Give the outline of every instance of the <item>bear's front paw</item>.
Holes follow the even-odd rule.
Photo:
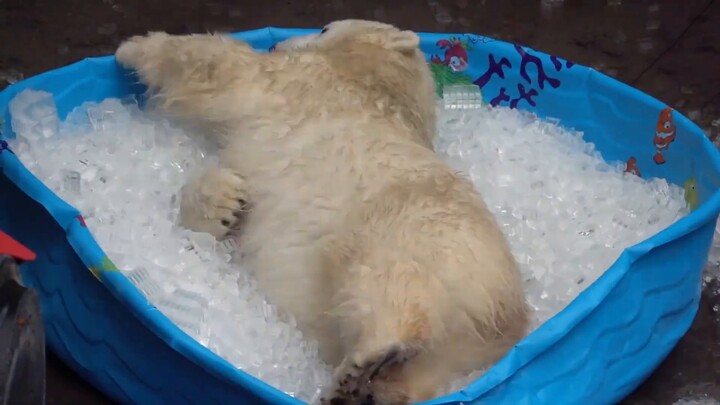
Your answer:
[[[208,168],[201,173],[184,186],[181,192],[180,215],[180,225],[196,232],[207,232],[219,239],[224,237],[232,231],[237,229],[243,213],[247,211],[249,199],[245,181],[242,177],[230,170],[221,168]]]
[[[163,46],[172,36],[162,32],[151,32],[143,36],[134,36],[122,42],[115,54],[115,58],[120,65],[127,68],[136,69],[140,69],[145,68],[148,63],[156,62],[160,52],[165,47]]]

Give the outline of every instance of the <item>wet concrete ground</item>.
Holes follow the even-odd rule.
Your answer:
[[[693,119],[715,140],[720,133],[720,2],[713,0],[561,0],[317,0],[296,1],[194,0],[0,0],[0,89],[10,82],[70,63],[85,57],[111,54],[122,38],[152,30],[182,33],[213,31],[239,31],[270,26],[299,27],[319,27],[332,20],[351,17],[380,20],[418,31],[439,32],[471,32],[526,45],[600,70],[655,96]],[[628,405],[671,404],[678,399],[690,396],[720,398],[720,295],[711,291],[720,289],[718,281],[712,281],[704,290],[699,312],[692,328],[673,352],[644,385],[623,402]],[[110,402],[50,355],[48,367],[48,404],[101,404]]]

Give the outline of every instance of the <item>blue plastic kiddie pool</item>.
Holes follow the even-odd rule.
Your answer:
[[[626,162],[628,170],[646,177],[660,177],[684,187],[693,212],[649,239],[625,250],[609,270],[566,308],[526,338],[492,369],[461,391],[429,402],[435,404],[503,404],[594,405],[615,403],[635,389],[666,356],[691,324],[699,303],[702,269],[706,260],[720,206],[720,154],[695,124],[659,101],[594,70],[523,47],[471,34],[421,34],[422,46],[440,87],[446,84],[476,83],[488,103],[535,111],[539,116],[557,118],[563,126],[583,131],[586,140],[594,143],[608,162]],[[37,260],[24,268],[23,279],[40,293],[46,326],[47,342],[60,357],[107,395],[122,403],[151,404],[251,404],[255,403],[296,404],[297,400],[239,370],[186,335],[157,310],[110,261],[88,231],[79,212],[50,191],[24,167],[0,137],[0,228],[37,253]],[[53,93],[61,118],[83,102],[143,92],[111,57],[88,59],[14,84],[0,93],[4,136],[12,138],[7,102],[27,87]],[[266,50],[282,39],[316,30],[267,28],[235,34],[259,50]],[[671,120],[677,130],[669,137],[656,137],[656,128]]]

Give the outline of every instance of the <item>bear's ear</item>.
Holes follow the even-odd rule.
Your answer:
[[[410,53],[418,49],[420,42],[419,36],[415,33],[406,29],[405,31],[401,31],[392,33],[387,43],[388,48],[402,53]]]

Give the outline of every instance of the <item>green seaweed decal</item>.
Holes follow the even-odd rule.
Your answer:
[[[434,78],[436,93],[439,97],[442,97],[444,85],[470,85],[474,84],[471,78],[463,74],[454,72],[449,66],[434,63],[430,63],[430,67]]]
[[[101,275],[102,272],[117,271],[118,269],[110,259],[105,255],[100,261],[99,265],[94,266],[90,266],[89,269],[96,279],[102,282]]]
[[[98,281],[102,282],[102,280],[100,274],[100,270],[95,266],[90,266],[89,269],[90,271],[93,275]]]
[[[699,198],[697,189],[696,178],[689,178],[684,184],[684,197],[691,211],[693,211],[698,207],[699,203]]]

